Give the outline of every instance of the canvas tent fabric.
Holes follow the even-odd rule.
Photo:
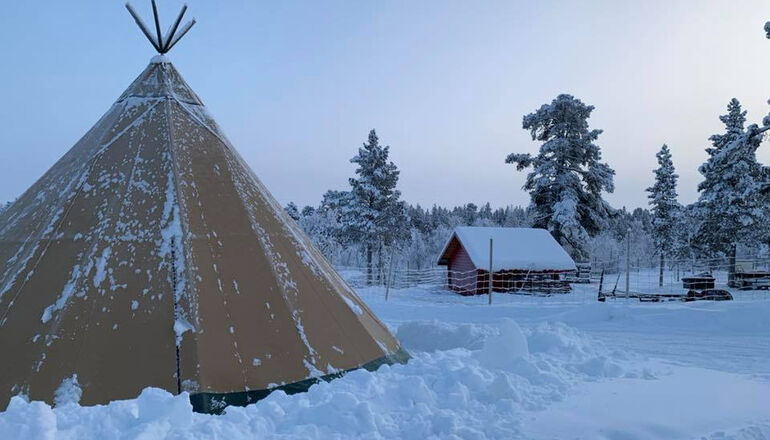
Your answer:
[[[196,95],[167,59],[158,55],[87,134],[0,216],[0,410],[5,408],[11,396],[19,394],[50,403],[59,384],[76,374],[82,390],[81,403],[88,405],[135,397],[146,387],[158,387],[174,393],[188,391],[201,410],[209,410],[219,402],[248,403],[274,389],[297,390],[321,378],[327,378],[352,369],[405,360],[409,356],[376,317],[337,274],[239,156]]]
[[[534,228],[474,227],[456,227],[436,262],[440,265],[446,265],[451,257],[450,253],[454,245],[460,244],[469,256],[474,266],[478,269],[489,270],[489,239],[493,239],[493,272],[509,270],[548,271],[569,271],[576,270],[575,262],[547,230]]]

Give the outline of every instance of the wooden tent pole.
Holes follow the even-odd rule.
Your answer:
[[[185,14],[188,7],[184,5],[172,27],[169,30],[165,38],[163,36],[160,29],[160,21],[158,13],[156,1],[151,0],[155,25],[156,36],[153,36],[150,30],[128,2],[125,6],[143,33],[153,46],[157,52],[163,55],[172,49],[176,44],[193,26],[197,22],[194,18],[182,27],[181,31],[177,32],[179,25]]]
[[[161,53],[165,53],[163,51],[164,46],[165,46],[160,28],[160,24],[157,7],[155,0],[151,0],[152,7],[155,25],[158,43],[158,44],[161,49]]]
[[[182,29],[168,45],[166,52],[170,51],[177,43],[181,38],[185,36],[188,31],[196,24],[196,21],[193,17],[192,21],[188,22]]]
[[[189,7],[185,4],[179,14],[176,20],[170,29],[164,40],[165,40],[165,45],[162,49],[167,52],[170,48],[169,46],[188,8]]]
[[[156,50],[160,53],[162,52],[159,42],[155,41],[147,27],[133,8],[129,3],[126,3],[126,7],[130,14],[133,18],[146,37],[151,43]]]

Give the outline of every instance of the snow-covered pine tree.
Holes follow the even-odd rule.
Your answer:
[[[763,168],[763,177],[760,190],[760,202],[764,209],[764,213],[762,214],[765,219],[764,227],[762,233],[764,236],[764,241],[768,249],[770,249],[770,166],[765,165]]]
[[[697,211],[697,203],[693,203],[685,206],[680,206],[680,210],[675,231],[675,237],[667,250],[669,256],[683,262],[683,267],[688,267],[693,268],[694,264],[694,259],[697,254],[698,248],[697,249],[699,221]]]
[[[744,133],[744,127],[747,112],[743,110],[741,104],[736,98],[732,98],[727,106],[727,113],[718,117],[725,125],[725,133],[712,135],[709,139],[712,143],[712,146],[706,148],[706,152],[712,157],[719,152],[726,146]]]
[[[419,204],[415,205],[411,205],[407,206],[407,217],[409,221],[410,228],[415,229],[421,232],[426,232],[429,227],[427,213]]]
[[[510,154],[506,159],[506,163],[515,164],[519,172],[532,166],[532,170],[528,175],[523,189],[529,191],[534,218],[533,226],[547,229],[576,259],[585,260],[588,256],[587,248],[588,238],[600,232],[613,210],[603,199],[601,193],[614,191],[613,170],[605,163],[601,163],[601,154],[599,146],[594,144],[602,130],[590,130],[587,120],[594,108],[567,94],[561,94],[549,104],[542,105],[539,111],[523,116],[523,128],[530,131],[533,140],[543,142],[537,155],[533,157],[529,154]]]
[[[319,209],[333,211],[342,214],[343,207],[349,204],[351,195],[348,191],[329,190],[323,194]]]
[[[463,207],[459,207],[458,213],[461,217],[464,225],[469,226],[473,226],[476,222],[479,215],[478,210],[478,206],[473,203],[468,203]]]
[[[491,223],[492,219],[493,212],[491,206],[491,205],[488,201],[485,205],[483,205],[479,211],[479,218],[482,219],[489,220]]]
[[[665,258],[677,236],[677,228],[679,224],[680,205],[677,201],[677,194],[676,189],[678,176],[675,171],[669,148],[665,143],[656,155],[659,167],[654,170],[655,180],[654,185],[646,189],[653,216],[652,221],[654,243],[659,253],[659,286],[663,286],[663,278]]]
[[[728,113],[720,118],[726,127],[726,134],[711,136],[712,146],[706,150],[709,154],[709,159],[698,169],[705,179],[698,185],[699,197],[695,210],[699,221],[698,234],[700,240],[708,246],[708,253],[724,253],[729,255],[729,280],[733,278],[737,243],[763,239],[767,212],[762,193],[765,176],[763,166],[756,160],[756,151],[761,141],[763,130],[753,124],[744,130],[745,114],[737,100],[733,98],[728,105]]]
[[[517,206],[510,206],[505,208],[505,220],[501,224],[502,226],[509,227],[532,227],[533,223],[533,217],[531,209],[524,208]]]
[[[312,215],[315,211],[315,208],[311,206],[307,205],[301,210],[301,216],[304,217]]]
[[[355,237],[351,237],[351,235],[344,223],[345,219],[343,218],[346,207],[350,203],[351,195],[349,191],[328,190],[323,196],[318,208],[315,210],[315,214],[332,217],[333,219],[334,230],[328,231],[329,235],[335,239],[340,245],[356,245]]]
[[[339,223],[337,213],[330,210],[318,209],[309,211],[300,218],[298,222],[300,226],[311,239],[316,246],[326,257],[333,264],[338,262],[343,245],[340,241],[339,236],[341,227]]]
[[[351,187],[349,200],[343,207],[343,224],[351,239],[362,244],[366,258],[367,272],[367,281],[371,284],[373,280],[373,254],[377,252],[380,271],[383,266],[383,247],[392,245],[409,234],[407,226],[405,204],[399,200],[401,192],[396,189],[399,173],[395,164],[388,160],[389,146],[380,146],[376,132],[373,128],[368,135],[368,139],[350,161],[358,165],[355,177],[348,179]]]
[[[285,208],[285,210],[290,217],[296,221],[300,220],[300,213],[298,208],[296,204],[292,202],[289,202]]]

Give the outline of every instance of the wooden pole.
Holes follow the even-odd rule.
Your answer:
[[[735,281],[736,261],[737,247],[736,243],[732,243],[730,249],[730,253],[728,257],[728,286],[733,288]]]
[[[626,298],[628,298],[630,291],[630,252],[631,248],[630,243],[630,236],[631,232],[629,227],[627,234],[627,246],[626,253],[627,251],[626,262],[626,277],[625,284]]]
[[[664,252],[665,247],[660,250],[659,273],[659,287],[663,287],[664,275],[664,265],[665,261]]]
[[[604,270],[602,270],[600,275],[599,284],[599,294],[601,294],[603,289],[603,284]]]
[[[155,0],[151,0],[152,7],[158,43],[161,50],[164,46],[163,38],[160,27],[160,23],[158,14],[157,7]]]
[[[387,303],[389,296],[389,289],[392,282],[393,260],[393,252],[391,249],[391,254],[389,264],[388,276],[386,281],[385,300]]]
[[[603,293],[603,285],[604,269],[602,269],[599,281],[599,289],[597,297],[597,300],[601,302],[605,302],[607,300],[606,299]]]
[[[494,239],[490,238],[489,243],[489,264],[488,297],[488,304],[491,305],[492,303],[492,295],[493,273],[493,240]]]
[[[679,282],[680,280],[680,266],[678,261],[676,264],[676,281]]]
[[[182,29],[173,39],[170,43],[168,43],[165,49],[166,52],[170,51],[186,34],[196,23],[196,21],[193,17],[193,19],[185,25]]]
[[[188,8],[189,7],[185,4],[181,10],[176,20],[170,29],[164,40],[165,45],[161,48],[165,51],[168,51],[169,47],[168,47],[174,36]]]
[[[162,49],[159,44],[154,38],[151,34],[149,30],[136,12],[130,4],[126,3],[126,7],[130,14],[134,19],[140,29],[156,50],[157,52],[162,53]]]

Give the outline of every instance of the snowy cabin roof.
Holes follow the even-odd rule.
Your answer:
[[[489,239],[493,238],[493,271],[508,270],[576,270],[575,262],[550,234],[547,230],[530,228],[482,227],[457,227],[443,249],[437,262],[438,265],[448,265],[458,245],[465,249],[474,265],[477,269],[486,269],[489,265]]]

